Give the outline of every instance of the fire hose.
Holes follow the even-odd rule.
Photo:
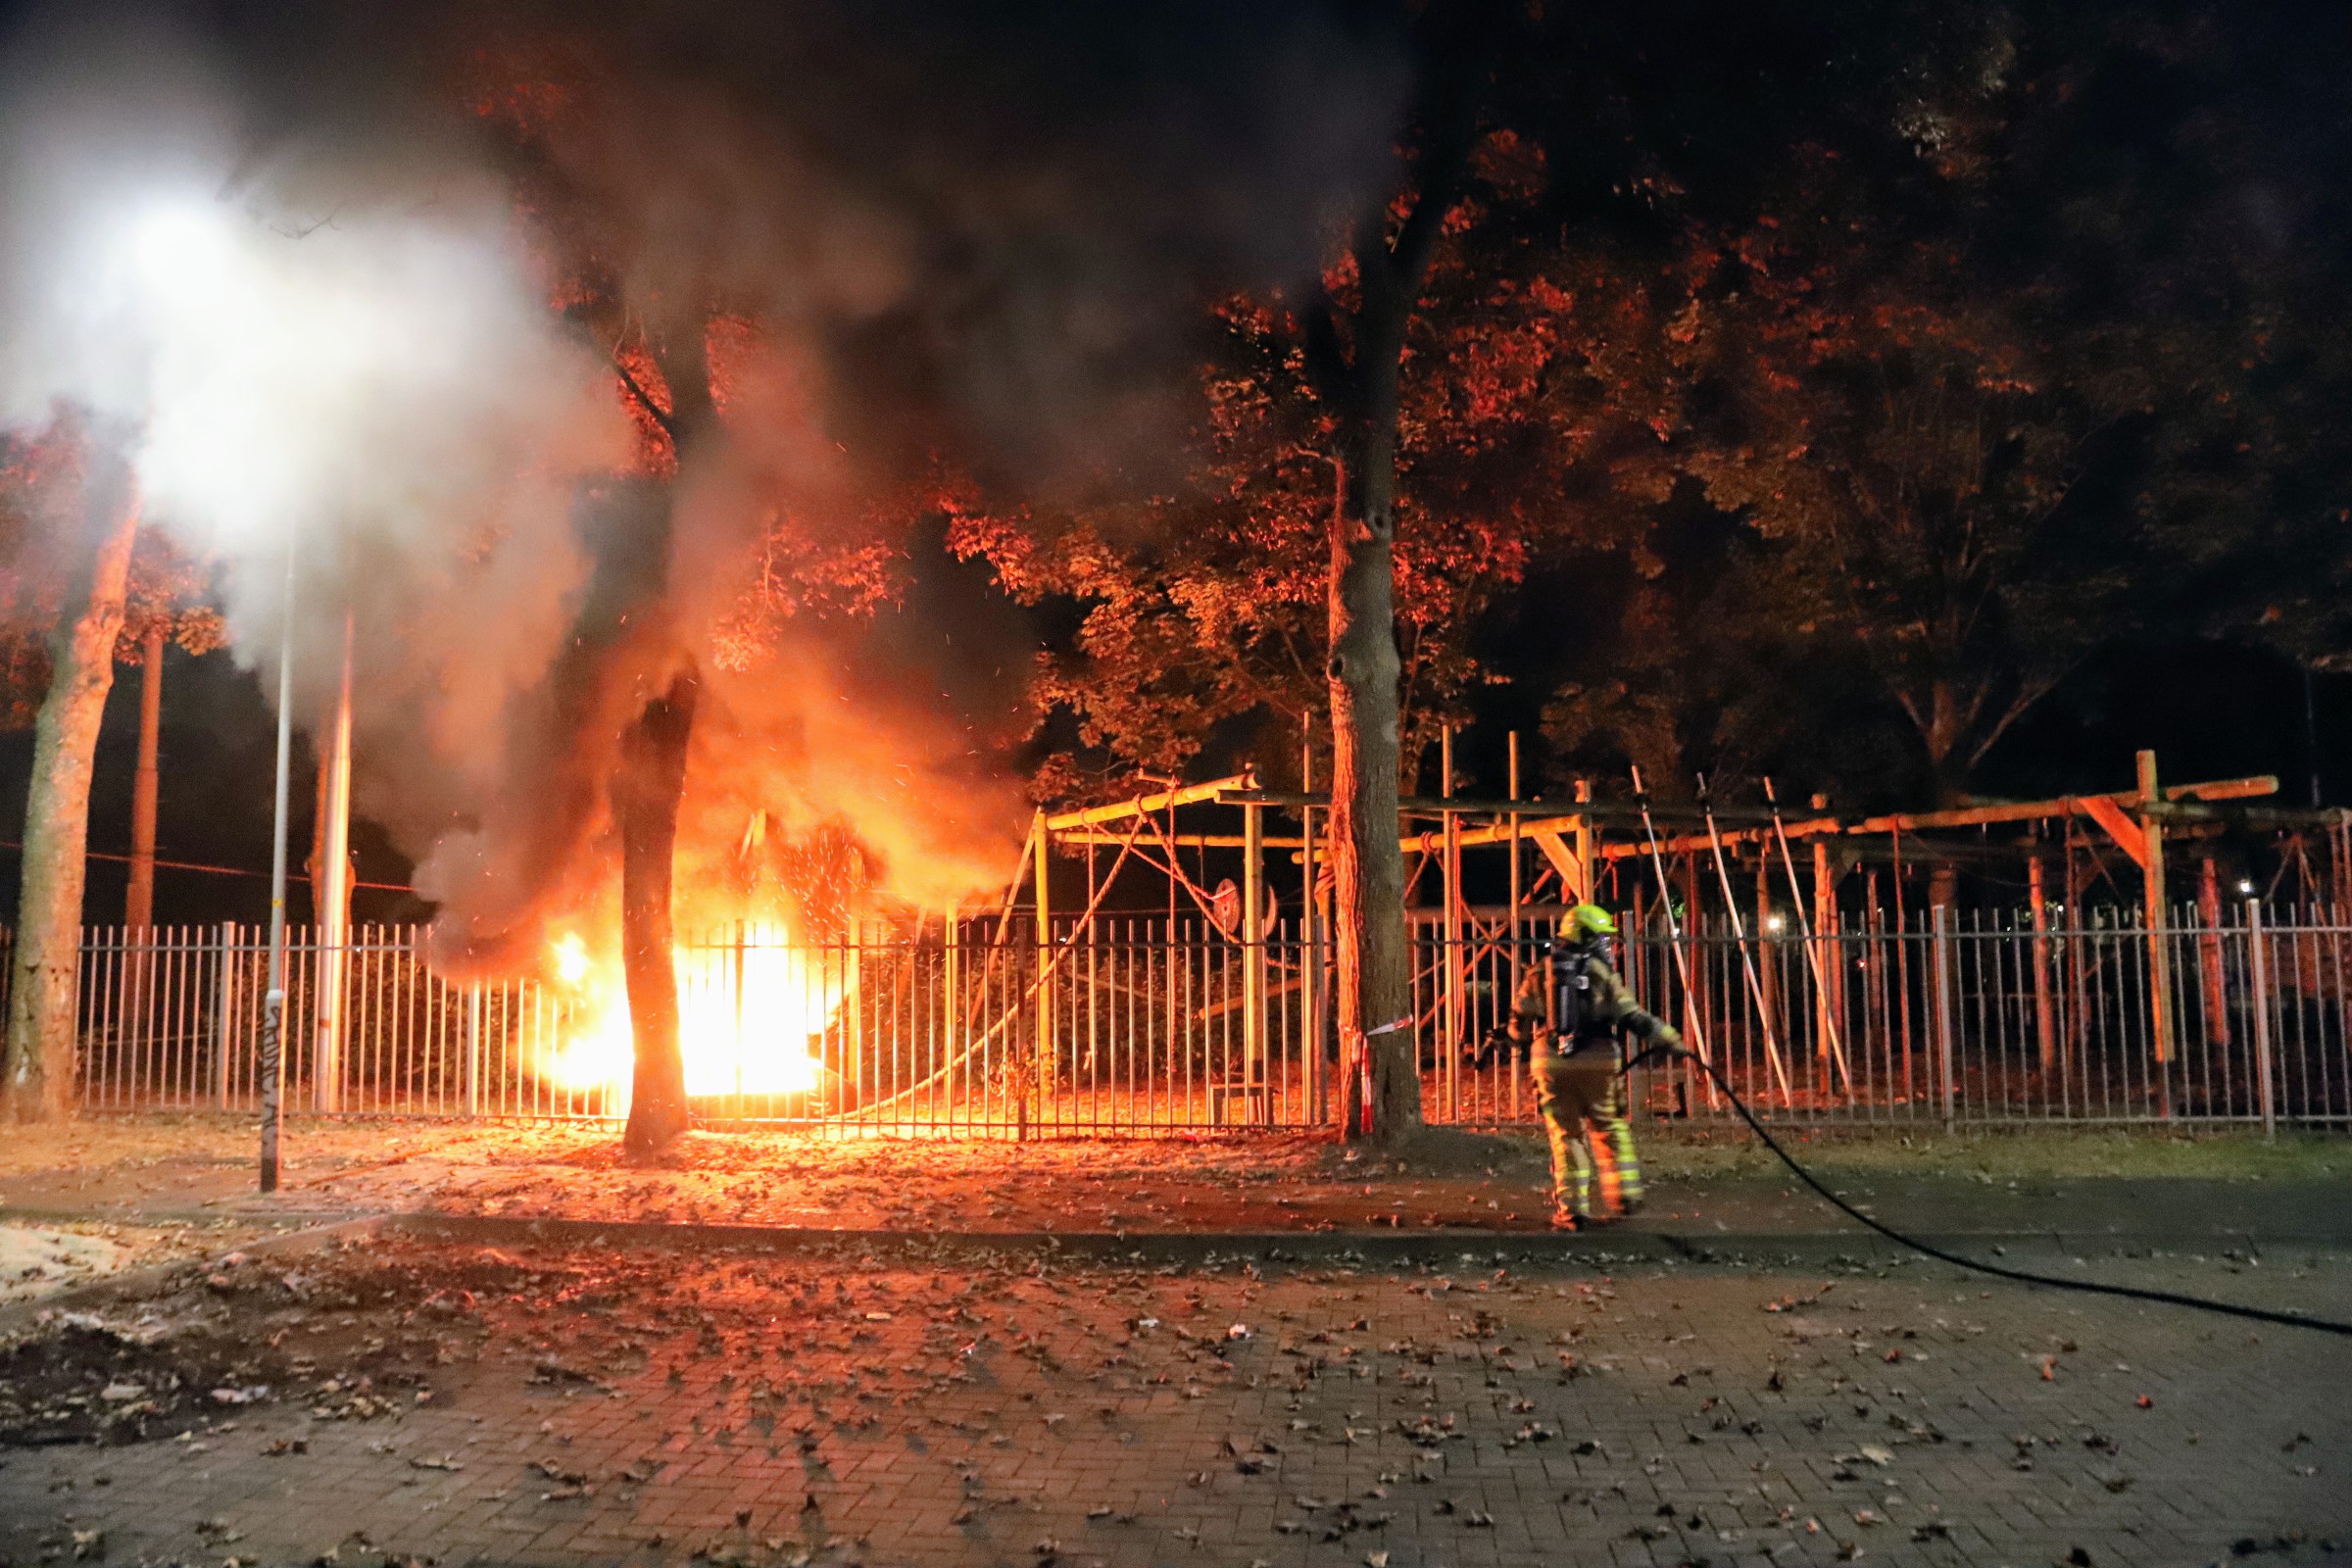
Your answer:
[[[1970,1258],[1898,1231],[1846,1200],[1811,1173],[1775,1138],[1714,1063],[1701,1054],[1681,1046],[1654,1042],[1625,1064],[1625,1074],[1655,1056],[1678,1056],[1692,1062],[1711,1078],[1755,1137],[1817,1196],[1851,1218],[1897,1245],[1961,1269],[2019,1283],[2185,1307],[2255,1321],[2316,1330],[2352,1337],[2352,1323],[2296,1313],[2271,1310],[2172,1292],[2054,1276]]]

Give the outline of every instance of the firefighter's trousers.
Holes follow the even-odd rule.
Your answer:
[[[1618,1054],[1612,1047],[1602,1046],[1557,1054],[1539,1052],[1532,1060],[1538,1096],[1549,1145],[1554,1202],[1581,1217],[1607,1217],[1626,1212],[1642,1199],[1642,1179],[1629,1122],[1624,1115]],[[1597,1208],[1593,1189],[1595,1175],[1598,1179]]]

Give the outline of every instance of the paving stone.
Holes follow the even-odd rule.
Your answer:
[[[1832,1276],[1829,1295],[1793,1312],[1765,1312],[1766,1302],[1819,1292],[1824,1276],[1700,1267],[1393,1273],[1111,1270],[934,1272],[808,1261],[679,1260],[676,1297],[625,1296],[608,1312],[554,1299],[517,1314],[477,1356],[433,1369],[433,1401],[379,1421],[320,1422],[290,1406],[256,1406],[208,1442],[6,1450],[0,1469],[0,1562],[69,1560],[74,1531],[104,1530],[109,1562],[317,1561],[561,1564],[616,1562],[834,1563],[1361,1564],[1386,1551],[1389,1568],[1572,1560],[1633,1564],[1882,1562],[2027,1567],[2085,1549],[2097,1568],[2230,1560],[2233,1542],[2258,1543],[2266,1568],[2352,1539],[2352,1353],[2342,1341],[2167,1309],[1970,1284],[1939,1268]],[[2323,1255],[2230,1282],[2244,1300],[2340,1301],[2352,1267]],[[612,1339],[616,1318],[640,1348],[596,1362],[618,1396],[528,1382],[540,1354]],[[836,1286],[894,1306],[887,1325],[849,1318],[822,1295]],[[556,1500],[539,1459],[592,1478],[594,1494]],[[931,1327],[951,1327],[971,1352],[921,1348]],[[2064,1339],[2078,1345],[2046,1382],[2038,1358]],[[308,1453],[263,1457],[277,1438],[304,1439]],[[447,1453],[464,1468],[421,1472],[410,1460]],[[594,1271],[599,1255],[577,1250],[545,1257]],[[228,1544],[197,1530],[218,1517],[239,1536]],[[945,1301],[964,1302],[979,1321],[946,1323]],[[818,1284],[816,1319],[787,1307]]]

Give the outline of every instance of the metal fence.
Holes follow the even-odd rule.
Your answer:
[[[1901,927],[1736,934],[1708,921],[1678,944],[1653,930],[1627,941],[1622,968],[1645,1004],[1686,1031],[1759,1110],[1780,1119],[1849,1123],[2352,1122],[2352,1040],[2346,1026],[2352,928],[2337,912],[2244,906],[2212,916],[2184,907],[2153,935],[2132,910],[2091,910],[2071,924],[2019,912],[1930,910]],[[1328,952],[1280,922],[1258,939],[1160,917],[1055,923],[1050,944],[1019,919],[870,927],[836,943],[796,942],[751,924],[682,944],[677,962],[690,1093],[705,1115],[861,1130],[1020,1136],[1327,1125],[1339,1115]],[[617,982],[587,973],[465,985],[432,970],[418,927],[357,927],[340,947],[293,932],[286,974],[286,1104],[320,1112],[521,1118],[606,1118],[625,1111],[629,1032]],[[256,1102],[267,940],[258,926],[90,931],[80,959],[78,1089],[90,1109],[252,1107]],[[1430,1120],[1466,1126],[1532,1121],[1536,1105],[1523,1052],[1505,1026],[1541,915],[1467,910],[1454,927],[1416,915],[1411,1024]],[[1704,1119],[1731,1113],[1703,1073],[1675,1065],[1637,1073],[1633,1101],[1644,1114]]]
[[[1678,1026],[1760,1112],[1788,1120],[1884,1124],[2166,1121],[2326,1124],[2352,1121],[2352,1037],[2346,1033],[2352,929],[2335,910],[2268,908],[2250,904],[2210,916],[2189,906],[2152,934],[2136,910],[2089,909],[2078,923],[2035,922],[2030,912],[1929,909],[1908,922],[1823,933],[1735,933],[1721,917],[1703,919],[1678,943],[1656,932],[1627,942],[1622,966],[1643,1004]],[[1533,1116],[1533,1090],[1500,1028],[1517,977],[1506,920],[1477,921],[1459,948],[1426,942],[1416,980],[1421,1029],[1438,1047],[1427,1093],[1432,1121],[1499,1125]],[[1682,1064],[1635,1074],[1636,1108],[1662,1117],[1730,1115],[1719,1091],[1697,1067]]]

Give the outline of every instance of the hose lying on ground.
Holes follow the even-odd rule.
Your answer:
[[[1649,1046],[1626,1064],[1627,1073],[1653,1056],[1676,1055],[1696,1063],[1715,1082],[1755,1136],[1813,1192],[1851,1218],[1900,1246],[1966,1270],[2022,1283],[2188,1307],[2255,1321],[2316,1330],[2352,1337],[2352,1323],[2287,1312],[2276,1311],[2163,1291],[2057,1277],[1994,1264],[1959,1255],[1904,1234],[1871,1216],[1831,1190],[1798,1162],[1759,1120],[1715,1065],[1687,1048],[1658,1044]]]

